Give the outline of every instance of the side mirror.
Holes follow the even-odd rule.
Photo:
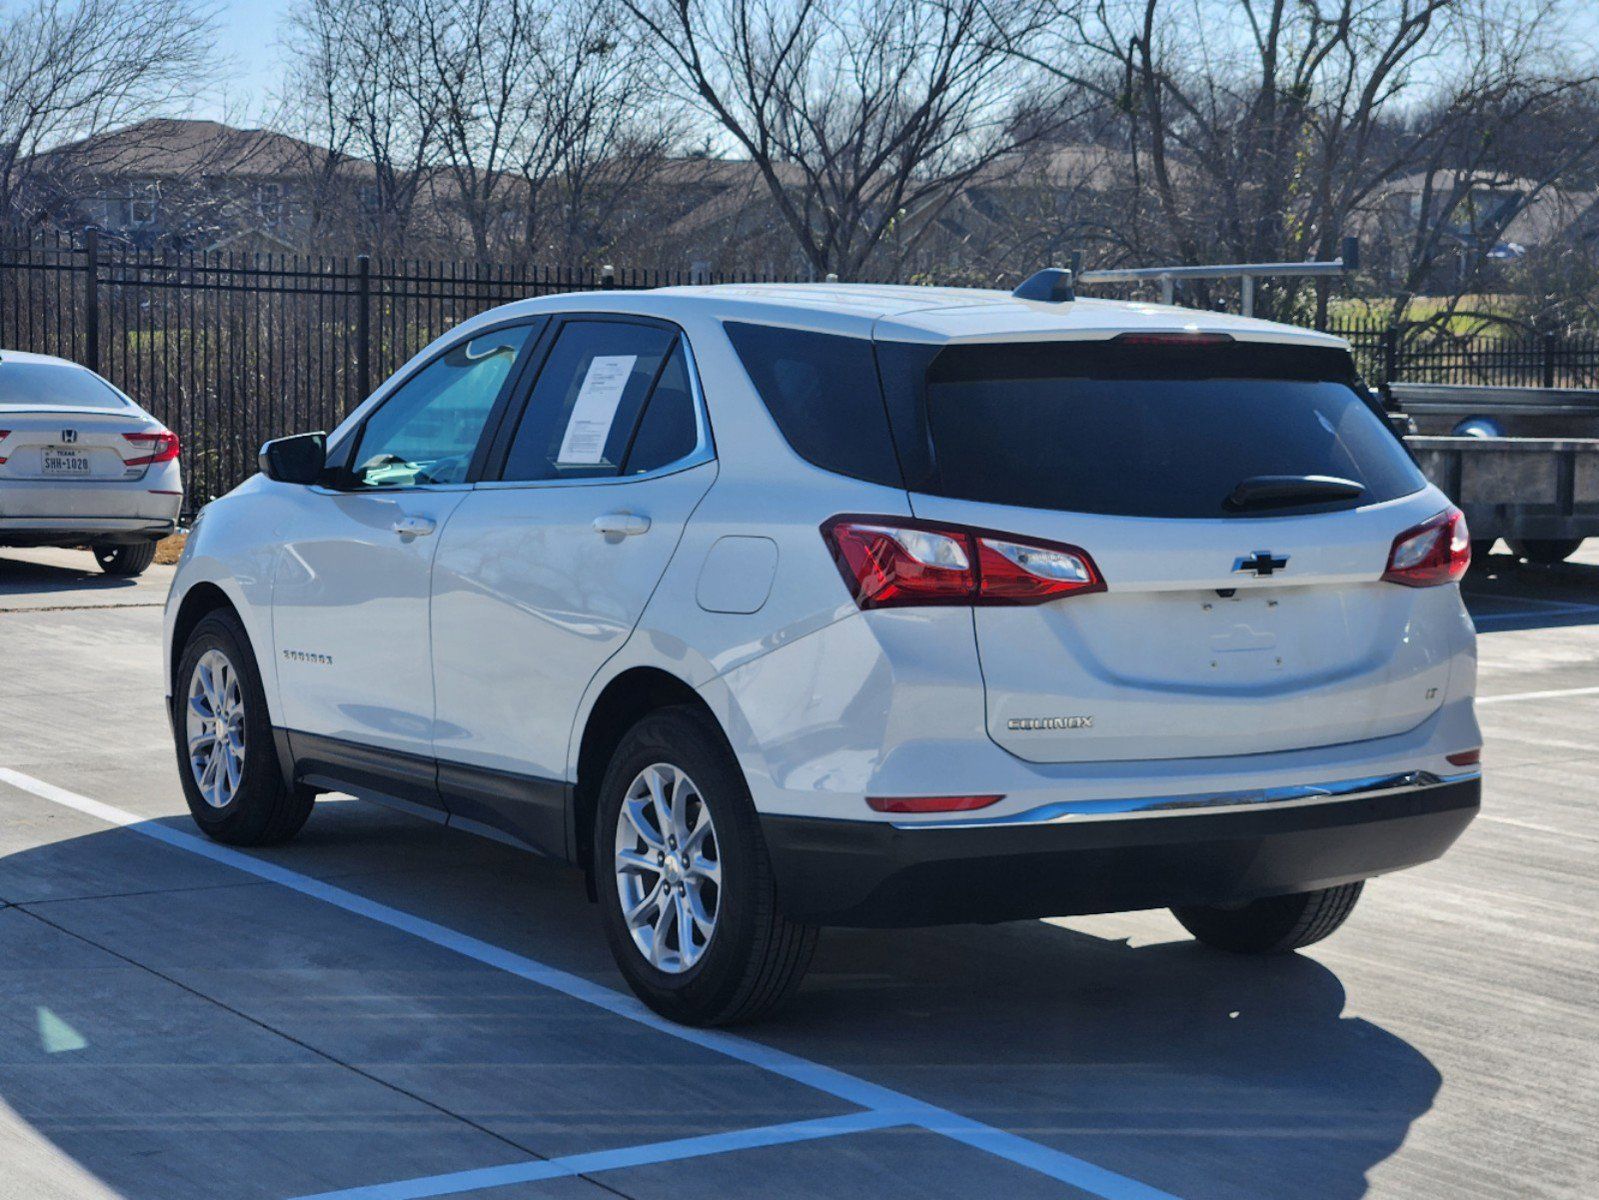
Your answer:
[[[313,484],[321,478],[325,466],[327,434],[323,432],[312,432],[271,440],[262,446],[258,456],[259,469],[270,479],[284,483]]]

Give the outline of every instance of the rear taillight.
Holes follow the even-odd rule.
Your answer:
[[[138,449],[147,450],[145,454],[123,459],[126,466],[152,465],[178,459],[180,452],[180,443],[176,434],[170,432],[140,433],[122,433],[122,438]]]
[[[823,524],[821,532],[852,595],[862,609],[920,605],[1019,605],[1044,603],[1064,596],[1105,590],[1105,583],[1091,557],[1080,548],[968,527],[887,517],[839,516]]]
[[[1469,532],[1463,515],[1457,508],[1450,508],[1427,521],[1400,534],[1393,542],[1382,579],[1412,587],[1426,587],[1456,582],[1466,574],[1471,558]]]
[[[4,441],[9,435],[10,431],[4,430],[0,430],[0,441]],[[0,456],[0,465],[3,465],[7,460],[7,456]]]

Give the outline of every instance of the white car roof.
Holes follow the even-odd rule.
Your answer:
[[[40,365],[51,365],[86,370],[82,365],[60,357],[30,352],[0,348],[0,366],[7,362]]]
[[[1062,303],[1023,300],[1001,290],[843,283],[787,284],[737,284],[571,293],[515,303],[496,312],[572,310],[627,312],[681,319],[693,316],[771,324],[899,341],[944,343],[1031,340],[1104,339],[1128,332],[1221,332],[1240,340],[1348,348],[1343,338],[1297,327],[1220,313],[1150,303],[1115,301],[1085,297]]]

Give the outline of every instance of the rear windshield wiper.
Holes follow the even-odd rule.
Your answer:
[[[1293,506],[1357,498],[1366,491],[1363,485],[1344,478],[1319,475],[1262,475],[1246,479],[1237,485],[1224,502],[1224,507],[1230,511]]]

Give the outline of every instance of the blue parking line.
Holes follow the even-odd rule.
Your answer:
[[[886,1128],[900,1123],[890,1114],[866,1111],[857,1113],[646,1144],[423,1177],[316,1194],[297,1200],[423,1200],[495,1187],[703,1157],[736,1151],[797,1143]]]
[[[636,998],[326,882],[162,824],[2,766],[0,782],[180,850],[192,853],[385,925],[683,1041],[700,1046],[857,1105],[896,1124],[913,1125],[939,1133],[1108,1200],[1177,1200],[1170,1194],[1067,1154],[838,1070],[733,1034],[675,1024],[656,1014]]]

